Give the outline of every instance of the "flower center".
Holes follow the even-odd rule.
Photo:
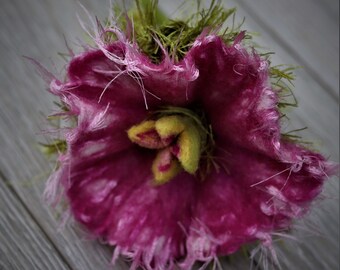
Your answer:
[[[207,135],[203,126],[198,117],[192,112],[186,109],[176,108],[187,114],[178,114],[160,113],[157,118],[153,120],[146,120],[130,128],[127,133],[130,140],[142,147],[159,151],[152,165],[152,170],[155,184],[163,184],[169,181],[183,170],[191,174],[195,174],[198,171],[201,154],[206,143]]]

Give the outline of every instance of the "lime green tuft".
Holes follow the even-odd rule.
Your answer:
[[[50,143],[39,143],[39,147],[41,152],[47,156],[49,157],[58,154],[65,153],[67,149],[67,144],[65,140],[55,139],[57,140],[54,140]]]
[[[281,110],[286,107],[297,107],[298,103],[292,89],[294,86],[293,81],[295,80],[295,76],[294,71],[299,68],[298,66],[286,65],[278,65],[270,67],[269,72],[273,89],[278,92],[280,99],[280,103],[279,101],[278,106]]]
[[[304,128],[301,128],[289,131],[281,134],[282,138],[287,141],[301,145],[309,149],[314,149],[314,143],[310,141],[302,139],[302,136],[295,134],[302,131],[303,131],[307,129],[307,127],[302,127]]]
[[[277,65],[269,68],[269,75],[271,80],[271,84],[274,90],[276,90],[279,96],[278,108],[281,115],[281,118],[285,118],[289,119],[284,112],[289,108],[293,107],[294,108],[298,107],[298,103],[297,99],[294,94],[293,90],[295,77],[294,71],[302,67],[290,65]],[[296,133],[307,129],[307,126],[302,128],[297,129],[281,134],[281,135],[284,140],[292,142],[298,144],[307,148],[312,149],[314,144],[309,141],[303,140],[301,136],[297,135]]]
[[[159,9],[157,0],[135,0],[135,7],[128,13],[128,17],[132,18],[134,27],[133,39],[138,45],[141,51],[145,54],[155,63],[161,63],[163,56],[161,45],[175,61],[180,61],[185,55],[190,48],[197,37],[205,30],[209,33],[213,32],[221,36],[226,43],[231,43],[240,32],[240,25],[235,26],[234,20],[235,8],[225,9],[222,5],[220,0],[212,0],[208,9],[201,8],[201,3],[197,0],[197,11],[188,18],[184,19],[170,19]],[[128,23],[126,17],[122,16],[118,22],[120,27],[124,30]],[[233,17],[232,27],[223,27],[223,24],[231,17]],[[117,15],[123,13],[116,6],[115,11]],[[252,38],[247,33],[245,39]]]
[[[62,102],[54,102],[54,105],[59,109],[62,114],[59,114],[48,116],[47,119],[49,121],[49,125],[53,127],[58,130],[64,127],[62,121],[65,119],[63,118],[68,119],[68,122],[71,127],[75,127],[77,122],[76,116],[64,116],[63,113],[65,113],[69,112],[69,109],[66,103]],[[49,158],[52,157],[54,158],[57,155],[66,153],[67,149],[67,144],[66,140],[58,138],[57,138],[53,140],[45,143],[39,143],[38,148],[39,146],[39,149],[43,154]]]

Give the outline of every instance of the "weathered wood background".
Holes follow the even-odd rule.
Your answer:
[[[51,112],[53,98],[44,90],[47,86],[36,74],[31,65],[23,60],[22,55],[33,57],[56,72],[62,72],[63,62],[56,52],[66,52],[63,34],[74,49],[76,37],[83,37],[83,32],[74,14],[81,11],[75,0],[0,0],[0,7],[0,165],[0,269],[128,269],[128,264],[121,259],[113,268],[110,264],[111,250],[105,246],[87,237],[76,225],[68,225],[62,232],[57,232],[58,220],[55,213],[46,207],[41,197],[47,175],[53,168],[38,151],[35,140],[44,138],[39,133],[46,124],[43,116]],[[338,89],[339,63],[339,36],[338,32],[339,14],[339,0],[230,0],[225,5],[238,8],[238,19],[246,18],[245,28],[262,34],[256,41],[276,52],[273,62],[295,64],[305,67],[296,71],[297,77],[295,93],[300,103],[300,107],[290,113],[291,123],[286,130],[307,126],[310,128],[303,132],[304,136],[316,142],[321,151],[335,161],[339,161],[339,96]],[[295,233],[300,242],[289,240],[277,247],[283,269],[330,270],[339,269],[339,224],[338,179],[332,178],[327,183],[324,193],[325,199],[315,203],[315,207],[304,221],[298,223],[301,229]],[[80,0],[90,12],[104,18],[108,13],[108,1],[88,0]],[[223,264],[225,269],[248,269],[249,263],[246,259],[239,257],[231,262]],[[180,1],[159,1],[168,13],[173,12]]]

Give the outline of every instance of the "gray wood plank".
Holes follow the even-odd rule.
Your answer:
[[[45,62],[52,54],[56,59],[56,53],[65,49],[62,33],[67,31],[55,25],[48,13],[48,9],[42,1],[30,1],[30,5],[22,5],[21,1],[8,1],[3,3],[0,11],[1,43],[1,59],[0,82],[1,86],[0,133],[0,149],[2,150],[0,162],[0,167],[21,199],[31,212],[34,218],[54,243],[57,248],[73,269],[109,269],[112,250],[97,242],[93,241],[76,226],[68,226],[60,233],[56,231],[61,220],[57,219],[56,214],[49,210],[43,202],[41,196],[47,176],[53,166],[42,157],[37,148],[37,138],[44,139],[36,134],[40,132],[40,127],[46,124],[41,112],[47,115],[52,107],[52,98],[45,90],[46,86],[36,74],[32,66],[23,60],[22,55],[27,55]],[[120,260],[114,269],[120,269],[126,266]]]
[[[0,175],[0,269],[16,269],[20,270],[41,269],[41,270],[50,269],[60,270],[65,269],[70,269],[66,262],[61,258],[59,252],[41,229],[35,222],[27,211],[26,207],[21,202],[13,193],[8,184]]]
[[[334,20],[339,21],[339,0],[325,0],[321,1],[315,1],[316,4],[318,4],[320,8],[325,10],[329,15],[330,16],[332,16]]]
[[[333,97],[339,99],[338,85],[339,64],[337,54],[339,47],[338,21],[339,9],[333,10],[335,16],[329,16],[329,5],[336,6],[336,1],[329,2],[328,5],[324,5],[323,1],[299,0],[300,1],[288,0],[283,1],[277,0],[260,0],[256,1],[246,0],[237,1],[254,19],[267,32],[281,44],[296,60],[301,65],[305,67],[312,77],[316,78],[323,88],[331,93]]]

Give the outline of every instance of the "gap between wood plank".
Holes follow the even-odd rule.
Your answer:
[[[244,0],[240,0],[236,3],[249,14],[251,14],[253,20],[262,28],[269,34],[272,36],[273,40],[277,42],[284,49],[302,65],[305,70],[325,91],[328,94],[339,104],[339,98],[333,91],[329,90],[333,87],[323,79],[318,73],[313,70],[305,60],[301,57],[299,55],[296,51],[267,24],[260,18],[257,13],[252,12],[251,8],[247,4]]]
[[[325,0],[321,1],[317,0],[319,1],[314,1],[319,7],[325,9],[327,13],[339,22],[339,0]]]
[[[10,180],[5,176],[1,170],[0,171],[0,178],[8,188],[11,192],[14,197],[27,213],[28,215],[40,230],[44,236],[49,242],[50,244],[55,250],[59,257],[65,265],[67,268],[72,269],[71,265],[69,263],[62,253],[50,237],[45,231],[43,227],[37,221],[35,217],[27,206],[23,201],[16,191],[13,187]]]

